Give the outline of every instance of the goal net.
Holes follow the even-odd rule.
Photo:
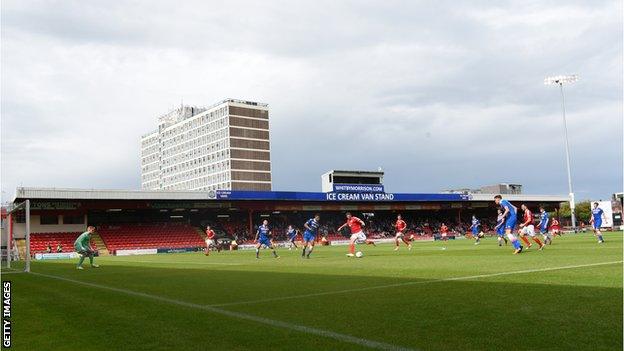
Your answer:
[[[23,272],[30,272],[31,255],[30,248],[30,201],[28,200],[7,208],[6,217],[3,213],[2,220],[2,224],[0,230],[1,247],[0,252],[0,268],[3,274]],[[18,238],[15,234],[16,217],[23,219],[23,229]]]

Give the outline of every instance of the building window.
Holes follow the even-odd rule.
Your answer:
[[[40,218],[40,224],[43,225],[57,225],[59,224],[58,219],[58,215],[41,215]]]
[[[63,223],[66,224],[84,224],[84,216],[82,215],[65,215],[63,218]]]
[[[20,211],[12,214],[13,220],[14,218],[15,223],[24,223],[26,222],[25,217],[25,212],[21,211]]]

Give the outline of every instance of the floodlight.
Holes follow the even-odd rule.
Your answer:
[[[575,203],[572,182],[570,160],[570,152],[569,147],[565,105],[565,100],[563,86],[565,84],[571,84],[579,80],[577,75],[558,75],[544,78],[544,85],[557,85],[560,89],[561,99],[562,117],[564,133],[564,144],[566,155],[567,174],[568,178],[569,198],[571,213],[571,224],[575,231],[576,231]]]
[[[559,76],[554,76],[546,77],[544,81],[545,86],[546,85],[555,85],[570,84],[575,82],[579,80],[577,75],[557,75]]]

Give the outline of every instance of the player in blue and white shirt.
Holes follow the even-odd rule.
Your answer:
[[[543,206],[539,206],[540,216],[540,221],[537,226],[538,226],[540,232],[544,239],[544,244],[552,244],[552,237],[548,230],[550,219],[548,214]]]
[[[296,244],[297,234],[298,236],[298,230],[296,229],[291,225],[289,225],[287,230],[287,234],[290,244],[289,250],[290,250],[294,247],[295,249],[298,248]]]
[[[604,239],[600,230],[604,218],[606,222],[606,217],[603,210],[599,206],[599,202],[594,202],[593,207],[591,211],[591,217],[590,222],[592,225],[593,230],[598,239],[598,243],[604,243]]]
[[[477,216],[473,215],[470,230],[471,228],[473,238],[477,239],[476,240],[475,245],[478,245],[480,242],[480,238],[479,227],[481,226],[480,221],[475,217]]]
[[[505,233],[507,237],[511,242],[514,249],[514,254],[522,253],[522,247],[519,241],[513,233],[515,227],[517,222],[517,208],[506,199],[502,199],[502,195],[496,195],[494,198],[496,205],[503,207],[503,216],[505,219]]]
[[[259,250],[263,245],[268,248],[271,249],[273,254],[275,258],[279,258],[272,243],[271,243],[270,239],[272,235],[271,231],[268,225],[268,220],[264,220],[262,224],[258,227],[255,238],[256,244],[256,258],[259,259]]]
[[[497,223],[495,227],[496,232],[498,237],[497,239],[499,247],[500,245],[501,247],[504,240],[506,246],[508,242],[508,241],[505,235],[505,218],[503,215],[503,209],[499,207],[497,211]]]
[[[319,226],[320,216],[319,214],[315,214],[313,218],[309,219],[308,221],[304,223],[305,230],[303,236],[303,241],[304,241],[302,253],[302,257],[310,258],[310,254],[311,254],[314,248],[315,243],[315,239],[318,233]]]

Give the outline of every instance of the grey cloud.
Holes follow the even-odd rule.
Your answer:
[[[8,197],[16,185],[138,188],[138,136],[154,128],[156,117],[182,101],[205,106],[228,96],[268,102],[272,110],[272,153],[275,189],[287,190],[319,190],[319,175],[330,168],[385,168],[390,191],[429,191],[501,181],[523,182],[529,192],[566,193],[558,89],[541,84],[545,75],[577,72],[582,80],[566,89],[575,180],[580,197],[605,197],[622,187],[622,33],[621,5],[610,1],[495,2],[333,2],[258,2],[88,1],[61,2],[3,1],[2,8],[2,189]],[[592,167],[597,157],[605,160],[597,173]]]

